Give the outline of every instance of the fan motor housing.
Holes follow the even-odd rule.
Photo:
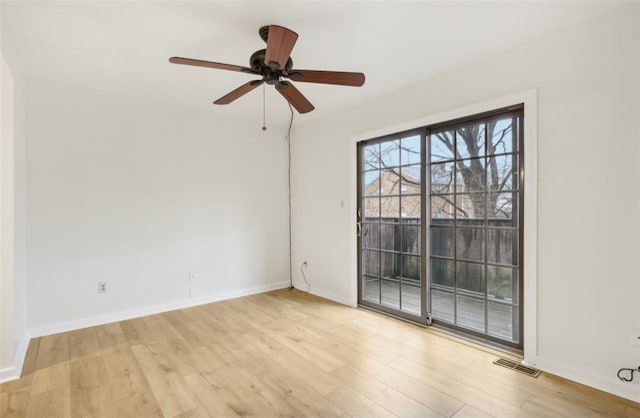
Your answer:
[[[254,70],[263,76],[263,80],[268,84],[276,84],[282,76],[287,74],[290,69],[293,68],[293,62],[290,56],[288,59],[284,69],[280,70],[273,70],[270,66],[266,65],[264,60],[266,52],[266,49],[262,49],[254,52],[251,56],[249,62],[250,68]]]

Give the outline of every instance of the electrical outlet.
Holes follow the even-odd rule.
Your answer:
[[[636,326],[631,328],[631,345],[635,347],[640,347],[640,326]]]
[[[188,281],[191,282],[195,281],[196,279],[195,273],[191,272],[189,272],[188,277]]]
[[[101,294],[107,293],[107,286],[106,282],[98,282],[98,293]]]

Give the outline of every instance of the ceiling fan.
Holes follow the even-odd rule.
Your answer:
[[[306,113],[312,111],[314,107],[291,82],[282,79],[287,78],[294,81],[351,86],[363,86],[365,79],[364,73],[328,71],[293,69],[293,62],[290,56],[298,37],[296,33],[286,28],[276,25],[260,27],[259,35],[267,44],[266,49],[258,50],[251,55],[249,67],[240,66],[180,57],[172,57],[168,60],[172,63],[227,70],[262,76],[262,79],[250,81],[213,102],[215,104],[228,104],[258,87],[264,83],[275,86],[276,90],[300,113]]]

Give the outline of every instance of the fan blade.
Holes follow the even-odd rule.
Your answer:
[[[284,68],[289,58],[298,37],[297,33],[283,27],[275,25],[270,25],[267,40],[267,44],[264,62],[275,70]]]
[[[255,74],[259,74],[250,68],[240,66],[221,63],[193,59],[178,57],[171,57],[169,60],[171,63],[178,64],[195,66],[204,67],[234,71]]]
[[[317,83],[351,86],[356,86],[358,87],[363,85],[365,81],[365,76],[363,73],[347,72],[326,71],[308,70],[300,70],[294,69],[289,71],[287,77],[295,81]]]
[[[224,96],[220,98],[212,103],[220,105],[230,103],[249,92],[258,87],[264,83],[262,80],[255,80],[247,83],[243,85]]]
[[[278,83],[275,87],[296,110],[300,113],[306,113],[314,110],[314,106],[303,96],[301,92],[294,87],[291,83],[284,81]]]

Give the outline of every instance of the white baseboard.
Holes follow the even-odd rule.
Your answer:
[[[2,369],[0,369],[0,384],[14,380],[16,380],[20,378],[29,343],[31,338],[27,335],[25,335],[22,341],[21,341],[14,354],[14,366]]]
[[[251,295],[284,288],[289,287],[289,281],[284,281],[258,286],[199,297],[181,300],[164,304],[106,314],[75,320],[52,324],[41,327],[27,329],[29,336],[33,338],[90,327],[161,313],[240,297]]]
[[[303,281],[295,281],[295,279],[293,284],[296,289],[310,293],[323,298],[331,300],[338,303],[353,307],[355,307],[352,302],[343,296],[327,290],[318,287],[313,285],[309,286]]]
[[[539,357],[535,357],[535,364],[529,362],[532,366],[541,370],[578,383],[637,402],[640,402],[640,385],[635,382],[623,382],[617,379],[615,375],[616,371],[612,371],[612,377],[608,378],[595,375],[583,370],[578,369],[550,360]]]
[[[0,384],[14,380],[18,379],[19,377],[19,373],[18,373],[16,368],[14,367],[10,367],[6,368],[0,369]]]

